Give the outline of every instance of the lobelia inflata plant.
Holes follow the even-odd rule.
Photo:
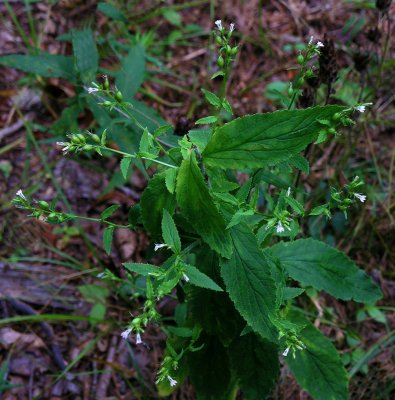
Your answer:
[[[203,129],[193,129],[178,141],[178,146],[169,146],[163,135],[172,127],[164,126],[151,133],[131,114],[132,107],[117,89],[112,90],[107,79],[86,89],[89,94],[100,97],[102,106],[133,119],[142,131],[139,151],[130,155],[109,146],[106,130],[100,137],[94,133],[68,135],[70,141],[59,143],[64,153],[95,152],[100,155],[114,153],[122,157],[120,168],[123,175],[127,176],[133,160],[143,160],[145,167],[156,165],[156,172],[149,181],[138,206],[132,206],[127,225],[116,224],[108,220],[119,205],[110,206],[96,219],[56,211],[56,202],[32,201],[19,190],[13,201],[16,206],[31,211],[32,216],[54,224],[81,218],[105,223],[103,245],[109,254],[114,229],[144,229],[151,237],[156,251],[165,259],[161,266],[129,262],[123,265],[129,273],[145,277],[145,301],[140,313],[133,318],[121,335],[126,341],[132,334],[136,344],[144,343],[144,331],[149,323],[159,324],[167,333],[167,342],[156,383],[161,394],[168,394],[189,377],[201,399],[234,399],[240,388],[246,399],[263,399],[269,394],[279,374],[279,359],[285,361],[301,386],[316,399],[347,399],[347,374],[333,344],[296,307],[295,299],[309,287],[324,291],[339,299],[373,303],[382,296],[374,282],[345,255],[327,244],[310,238],[295,239],[301,232],[299,220],[311,216],[331,217],[334,210],[341,210],[347,217],[347,210],[356,203],[366,201],[366,195],[359,193],[364,182],[357,176],[341,188],[331,188],[327,202],[306,209],[307,194],[290,183],[286,186],[272,178],[282,170],[308,172],[308,162],[300,153],[311,143],[325,143],[329,135],[338,135],[340,127],[353,125],[353,111],[364,112],[368,103],[350,108],[338,105],[318,106],[306,109],[294,109],[305,79],[314,75],[314,60],[323,44],[311,38],[305,49],[297,56],[298,74],[289,91],[290,100],[288,110],[246,116],[221,124],[221,113],[232,115],[232,108],[225,95],[230,68],[239,48],[231,45],[234,23],[228,28],[216,20],[215,38],[219,46],[218,71],[211,77],[223,79],[219,96],[203,88],[203,94],[214,112],[196,122]],[[179,301],[174,318],[170,323],[163,320],[155,307],[163,298],[176,294]],[[120,280],[107,269],[98,276],[107,281]],[[268,191],[271,182],[276,190]]]

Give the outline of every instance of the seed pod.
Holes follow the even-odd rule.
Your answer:
[[[82,149],[82,150],[86,151],[90,151],[94,149],[94,146],[89,144],[87,144],[83,146]]]
[[[56,213],[50,213],[47,218],[47,221],[50,222],[54,223],[58,222],[58,218]]]
[[[216,41],[221,47],[223,45],[223,41],[221,37],[219,36],[216,37]]]
[[[42,200],[41,200],[37,202],[39,203],[38,204],[41,209],[45,210],[49,210],[49,205],[46,201]]]
[[[78,135],[72,135],[71,140],[72,143],[75,144],[80,144],[81,142],[81,141]]]
[[[233,56],[235,56],[237,54],[238,50],[238,46],[234,46],[236,47],[231,48],[231,50],[230,54]]]
[[[123,101],[123,97],[122,93],[118,90],[115,94],[115,97],[116,101],[121,103]]]
[[[112,106],[112,102],[110,101],[106,101],[102,104],[106,107],[108,107]]]
[[[78,134],[76,135],[80,141],[80,143],[84,143],[86,142],[86,138],[85,137],[83,134]]]
[[[219,56],[217,62],[217,64],[221,69],[224,65],[224,60],[222,56]]]
[[[340,113],[335,113],[332,118],[334,121],[339,121],[342,116],[342,114]]]
[[[99,144],[100,143],[100,139],[98,135],[94,134],[93,135],[92,133],[91,138],[94,142]]]
[[[302,54],[299,54],[296,60],[298,64],[302,65],[303,64],[305,60]]]
[[[107,76],[106,75],[104,79],[104,83],[103,86],[104,84],[104,89],[107,90],[108,90],[110,85],[109,86],[109,81]]]
[[[230,45],[226,45],[226,50],[227,54],[231,54],[232,49]]]
[[[305,82],[305,81],[304,77],[300,77],[297,82],[297,87],[299,88],[303,86]]]
[[[141,318],[137,317],[132,320],[132,325],[135,326],[139,326],[141,322]]]
[[[336,134],[336,129],[334,128],[330,128],[329,127],[328,132],[332,134]]]

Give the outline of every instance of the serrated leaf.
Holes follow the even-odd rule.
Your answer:
[[[215,283],[212,279],[195,267],[191,265],[187,264],[183,265],[185,273],[189,279],[189,282],[194,285],[199,287],[216,291],[223,291],[223,289]]]
[[[174,212],[176,204],[174,196],[167,190],[165,182],[165,176],[162,172],[161,174],[156,174],[149,182],[141,197],[141,215],[145,229],[155,238],[161,237],[161,225],[163,209],[167,209],[170,213]]]
[[[216,94],[204,89],[201,89],[204,94],[207,101],[212,105],[217,108],[219,108],[221,105],[221,101]]]
[[[300,202],[293,198],[289,196],[285,196],[284,199],[287,204],[290,205],[293,210],[299,215],[303,215],[304,213],[304,208],[302,204]]]
[[[176,197],[182,213],[185,217],[193,226],[196,231],[209,246],[220,254],[225,257],[230,257],[232,250],[232,246],[229,234],[225,230],[226,226],[223,218],[218,211],[211,197],[195,158],[193,152],[189,159],[183,160],[178,174],[176,188]]]
[[[166,124],[156,129],[153,134],[154,138],[156,138],[165,133],[173,128],[171,125]]]
[[[292,278],[304,285],[310,285],[319,290],[323,290],[335,297],[344,300],[348,300],[352,299],[357,302],[370,303],[377,301],[382,297],[381,291],[378,287],[368,275],[357,267],[354,262],[343,253],[324,243],[313,239],[300,239],[293,242],[281,242],[271,247],[268,251],[273,255],[278,258],[290,276]]]
[[[291,313],[289,316],[293,322],[303,323],[308,325],[299,333],[299,337],[305,345],[306,349],[296,351],[295,359],[290,353],[285,359],[300,386],[311,394],[314,399],[321,400],[344,400],[348,399],[348,378],[342,362],[333,344],[319,331],[315,327],[302,317],[295,313]]]
[[[202,155],[204,163],[208,166],[218,167],[228,169],[258,168],[275,164],[288,160],[303,149],[310,143],[315,141],[322,126],[316,120],[323,117],[331,118],[337,112],[342,111],[344,107],[330,105],[332,106],[320,106],[308,109],[284,110],[270,113],[250,115],[236,119],[218,128],[209,141]]]
[[[136,45],[130,49],[128,55],[121,60],[121,65],[119,70],[116,74],[116,80],[115,80],[117,88],[121,91],[125,100],[127,101],[131,100],[138,90],[144,80],[145,68],[145,53],[144,48],[140,45]]]
[[[15,68],[25,72],[39,75],[43,77],[59,77],[70,80],[71,82],[75,81],[74,65],[72,57],[69,56],[55,55],[45,53],[37,55],[18,55],[20,54],[1,56],[0,59],[0,65]]]
[[[239,184],[236,182],[228,180],[228,179],[224,171],[218,168],[211,168],[206,170],[208,177],[209,175],[210,182],[213,192],[227,192],[232,191],[239,188]]]
[[[179,236],[178,231],[173,219],[167,210],[163,208],[162,225],[162,236],[165,243],[172,248],[175,253],[178,254],[181,252],[181,241]]]
[[[248,210],[239,210],[233,215],[231,220],[227,226],[226,229],[228,229],[242,222],[245,218],[249,216],[254,215],[254,210],[250,209]]]
[[[289,300],[297,297],[302,294],[305,290],[306,289],[290,287],[286,287],[284,288],[283,299],[285,300]]]
[[[278,350],[274,344],[263,340],[252,333],[243,336],[236,339],[229,348],[229,355],[232,366],[239,380],[240,387],[246,400],[263,400],[269,395],[279,374],[280,368],[279,369]]]
[[[297,154],[288,160],[289,164],[296,168],[297,168],[306,174],[309,174],[309,163],[307,159],[301,155],[299,154]]]
[[[314,216],[325,214],[327,216],[330,216],[330,212],[328,208],[328,204],[323,204],[325,205],[321,205],[314,208],[309,212],[309,215]],[[329,212],[329,215],[328,214]]]
[[[73,51],[75,64],[80,75],[80,78],[84,83],[89,84],[96,78],[96,74],[98,67],[99,57],[95,41],[93,37],[93,31],[89,28],[82,30],[72,30],[72,37]]]
[[[114,212],[120,208],[120,205],[111,205],[101,213],[100,218],[102,220],[104,220],[111,216]]]
[[[218,118],[215,116],[208,116],[203,118],[202,118],[196,121],[195,124],[212,124],[216,122],[217,122]]]
[[[105,228],[103,234],[103,243],[105,251],[108,255],[111,253],[112,242],[113,240],[114,227],[112,226],[108,226],[110,227]]]
[[[140,263],[124,263],[123,265],[129,272],[133,272],[143,276],[147,276],[150,274],[155,274],[159,272],[159,268],[155,266],[150,264]]]
[[[132,157],[124,157],[121,161],[120,163],[120,167],[122,175],[123,175],[124,179],[127,179],[128,171],[129,168],[132,160]]]
[[[173,194],[175,190],[176,184],[176,180],[177,176],[178,168],[168,168],[165,172],[165,183],[167,188],[169,192]]]
[[[230,229],[234,249],[230,260],[221,260],[221,275],[224,281],[230,297],[234,303],[236,308],[251,327],[263,337],[271,341],[276,341],[277,337],[276,330],[271,321],[271,317],[275,315],[276,301],[276,291],[274,282],[271,275],[270,262],[260,249],[256,238],[249,228],[244,224],[240,224]]]

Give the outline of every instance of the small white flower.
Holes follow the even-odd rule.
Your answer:
[[[155,244],[154,251],[156,251],[164,247],[168,247],[167,246],[166,244]]]
[[[185,282],[189,282],[190,279],[189,278],[185,273],[182,274],[182,278]]]
[[[314,37],[315,36],[311,36],[308,44],[311,45],[313,43]]]
[[[286,193],[287,197],[289,197],[291,193],[291,189],[290,186],[287,190],[287,195]]]
[[[287,347],[283,353],[282,354],[285,358],[288,354],[290,349],[290,347]]]
[[[177,385],[177,381],[174,379],[169,375],[167,375],[167,378],[170,384],[170,386],[174,387],[175,386]]]
[[[316,48],[324,47],[324,44],[320,41],[318,41],[316,45]]]
[[[362,113],[364,113],[366,108],[366,106],[362,105],[355,107],[356,110]]]
[[[234,31],[235,25],[234,23],[231,23],[229,29],[230,33],[232,33]]]
[[[25,195],[24,195],[22,190],[21,189],[17,191],[16,196],[17,196],[26,201],[27,201],[27,199]]]
[[[217,20],[216,19],[215,24],[219,30],[222,30],[222,22],[221,20]]]
[[[89,94],[96,92],[100,91],[99,90],[99,88],[95,87],[88,87],[87,90]]]
[[[132,331],[132,328],[129,328],[127,329],[121,333],[122,338],[126,340],[127,340],[128,337]]]
[[[142,342],[141,336],[140,333],[137,333],[136,336],[136,344],[141,344]]]
[[[366,200],[367,196],[365,195],[360,194],[358,193],[354,193],[354,195],[360,202],[364,203]]]
[[[98,278],[103,279],[105,277],[105,273],[103,272],[102,272],[98,274],[97,277]]]
[[[281,221],[278,221],[277,225],[276,230],[277,233],[281,233],[284,232],[284,227]]]

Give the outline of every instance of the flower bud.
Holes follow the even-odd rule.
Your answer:
[[[94,146],[89,144],[87,144],[83,146],[82,149],[82,150],[86,151],[90,151],[93,150]]]
[[[221,69],[224,65],[224,60],[222,56],[219,56],[217,62],[217,64]]]
[[[80,144],[81,142],[81,141],[78,135],[72,135],[71,140],[72,143],[75,144]]]
[[[56,213],[50,213],[47,218],[47,221],[50,222],[54,223],[58,222],[58,218]]]
[[[238,50],[238,46],[234,46],[236,47],[231,48],[231,50],[230,54],[233,56],[235,56],[237,54]]]
[[[341,120],[340,119],[342,115],[342,114],[338,112],[339,113],[335,113],[332,118],[333,118],[334,122],[335,121]]]
[[[107,76],[105,76],[104,78],[104,82],[103,86],[104,84],[104,89],[107,90],[108,90],[110,85],[109,86],[109,81]]]
[[[84,143],[86,142],[86,138],[85,137],[83,134],[78,134],[76,135],[80,141],[80,143]]]
[[[112,106],[112,102],[107,100],[108,101],[104,101],[103,104],[105,107],[111,107]]]

